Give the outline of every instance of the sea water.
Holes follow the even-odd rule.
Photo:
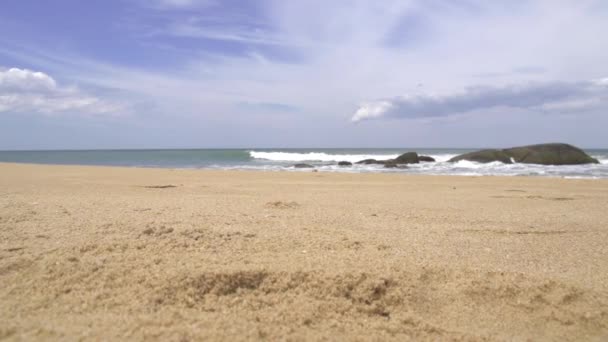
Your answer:
[[[79,165],[91,165],[141,167],[223,169],[281,171],[310,171],[310,169],[299,169],[292,167],[296,163],[305,163],[313,165],[318,171],[333,172],[352,172],[356,173],[371,172],[416,174],[481,176],[490,175],[517,176],[542,176],[576,178],[608,178],[608,149],[586,149],[587,153],[599,160],[600,164],[552,166],[529,164],[505,164],[498,162],[484,164],[467,161],[453,163],[448,161],[451,157],[477,149],[423,148],[379,148],[371,149],[359,148],[337,149],[294,149],[280,148],[266,149],[252,148],[250,149],[187,149],[143,150],[37,151],[0,151],[0,162]],[[436,162],[413,164],[404,169],[387,169],[380,165],[359,165],[355,164],[351,167],[339,167],[336,162],[343,161],[355,162],[365,159],[390,159],[410,150],[435,158]]]

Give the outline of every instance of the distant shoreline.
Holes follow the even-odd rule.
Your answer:
[[[96,165],[64,164],[24,163],[0,162],[0,169],[3,167],[22,166],[61,168],[65,167],[70,168],[80,168],[93,170],[97,169],[104,170],[110,169],[125,170],[177,171],[190,172],[198,172],[224,174],[233,174],[238,175],[250,173],[256,174],[271,173],[287,174],[292,173],[298,174],[315,173],[323,175],[340,175],[344,174],[356,176],[371,177],[377,176],[402,177],[418,177],[423,178],[427,177],[434,178],[483,178],[488,177],[492,178],[505,179],[519,178],[528,179],[568,180],[577,181],[608,181],[608,177],[604,178],[577,177],[559,176],[544,176],[522,175],[513,176],[507,175],[461,175],[439,174],[420,174],[396,172],[354,172],[350,173],[344,172],[333,172],[321,171],[314,169],[296,169],[286,170],[282,169],[272,170],[248,169],[220,169],[216,168],[194,167],[187,168],[173,167],[134,166]]]
[[[221,149],[148,150],[106,150],[84,151],[22,151],[0,152],[0,162],[41,164],[48,165],[83,165],[194,169],[227,169],[277,171],[294,171],[293,166],[300,163],[307,164],[321,172],[362,173],[395,173],[441,175],[484,175],[567,177],[608,178],[608,150],[585,150],[600,161],[601,165],[556,166],[558,167],[529,164],[521,164],[507,165],[499,163],[482,164],[470,162],[447,163],[449,159],[457,155],[474,151],[473,149],[401,149]],[[433,157],[436,161],[409,165],[405,168],[386,169],[381,165],[353,165],[349,167],[339,167],[337,162],[346,161],[354,164],[358,161],[369,159],[385,160],[394,158],[409,150],[414,150],[420,154]]]

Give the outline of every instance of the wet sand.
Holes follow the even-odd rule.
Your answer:
[[[0,338],[19,340],[262,340],[608,340],[608,180],[586,180],[519,177],[466,177],[320,173],[220,171],[0,164]]]

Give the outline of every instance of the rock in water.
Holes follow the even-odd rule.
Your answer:
[[[418,157],[419,162],[434,162],[437,161],[433,158],[429,156],[425,156],[421,155]]]
[[[347,161],[341,161],[337,163],[339,164],[337,165],[342,166],[352,166],[352,163]]]
[[[484,150],[472,152],[460,155],[453,158],[448,161],[455,162],[459,161],[464,160],[472,161],[482,163],[486,163],[498,161],[508,164],[512,163],[510,156],[502,150],[492,149],[487,149],[489,150]]]
[[[403,164],[398,164],[393,161],[386,161],[388,162],[384,163],[384,167],[388,169],[407,169],[407,165]]]
[[[397,164],[412,164],[419,163],[419,158],[417,153],[415,152],[408,152],[399,156],[395,159],[393,161]]]
[[[596,165],[599,161],[591,157],[579,148],[568,144],[556,143],[550,144],[542,144],[511,148],[504,151],[513,158],[518,163],[536,164],[551,165],[571,165],[595,163]]]
[[[387,161],[383,161],[374,159],[364,159],[366,160],[362,160],[355,163],[358,164],[363,164],[367,165],[372,164],[385,164],[386,162]]]
[[[384,168],[397,168],[399,165],[393,161],[389,161],[385,163],[384,164]]]
[[[392,168],[407,169],[408,167],[407,165],[401,164],[397,164],[396,162],[392,161],[386,161],[388,162],[384,163],[384,168]]]
[[[416,152],[408,152],[401,155],[394,159],[382,160],[371,159],[367,159],[356,162],[356,164],[376,164],[385,165],[385,167],[396,167],[396,165],[411,164],[415,164],[420,162],[420,158]],[[425,157],[425,161],[435,161],[432,157]]]
[[[558,143],[531,145],[500,150],[496,149],[484,150],[463,154],[450,159],[450,162],[456,162],[462,160],[466,160],[484,163],[498,161],[509,164],[514,161],[520,163],[550,165],[573,165],[580,164],[599,163],[596,159],[589,156],[585,152],[578,148],[568,144]]]
[[[295,168],[312,168],[315,166],[308,164],[303,163],[299,163],[292,166]]]

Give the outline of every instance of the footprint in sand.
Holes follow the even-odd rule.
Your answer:
[[[173,188],[178,187],[175,185],[149,185],[145,186],[140,186],[144,188],[155,189],[162,189]]]
[[[517,196],[516,196],[495,195],[489,197],[493,198],[506,199],[506,198],[515,199],[525,198],[526,199],[541,199],[555,201],[567,201],[574,200],[574,198],[570,197],[546,197],[538,195],[531,195],[523,197]]]
[[[296,208],[300,206],[300,204],[294,201],[291,202],[275,201],[274,202],[270,202],[266,203],[266,207],[268,207],[278,209],[291,209]]]
[[[564,230],[520,230],[488,229],[462,229],[456,231],[460,232],[469,233],[483,233],[501,235],[557,235],[579,233],[585,233],[589,231],[579,230],[568,231]]]
[[[546,197],[538,195],[530,195],[532,196],[528,196],[525,198],[532,199],[542,199],[556,201],[565,201],[574,200],[574,198],[568,197]]]

